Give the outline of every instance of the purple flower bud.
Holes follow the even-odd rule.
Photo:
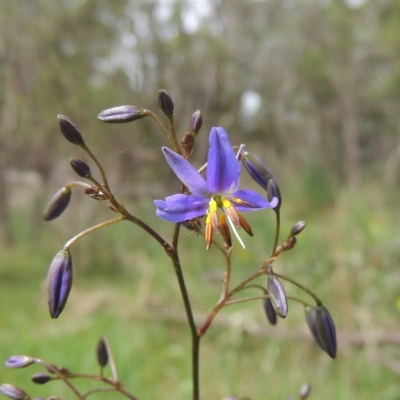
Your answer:
[[[276,325],[277,323],[277,315],[273,306],[272,302],[270,298],[267,298],[263,299],[263,304],[264,310],[268,320],[271,325]]]
[[[173,114],[174,108],[174,104],[172,98],[166,90],[162,89],[158,91],[157,98],[158,103],[160,108],[167,117],[171,117]]]
[[[313,307],[309,306],[305,308],[305,316],[307,324],[312,334],[315,341],[320,347],[324,351],[333,359],[336,357],[337,350],[337,346],[336,333],[335,326],[332,318],[328,310],[322,305],[318,305],[317,307]]]
[[[245,151],[242,157],[242,162],[245,168],[251,177],[262,187],[268,192],[268,185],[270,185],[269,192],[279,199],[278,205],[274,208],[280,208],[282,201],[282,199],[278,183],[269,169],[261,160],[260,158],[253,154]],[[273,187],[271,187],[270,179],[273,183]]]
[[[36,383],[37,384],[44,384],[48,382],[53,379],[52,377],[45,373],[34,373],[31,378],[32,382]]]
[[[198,110],[194,112],[191,119],[191,128],[193,132],[197,134],[200,130],[202,126],[203,120],[202,114],[200,110]]]
[[[288,311],[288,306],[287,299],[284,287],[278,278],[273,274],[272,268],[270,265],[269,268],[267,282],[267,290],[271,300],[274,309],[278,316],[282,318],[286,318]]]
[[[58,114],[57,117],[60,129],[64,137],[71,143],[77,145],[83,145],[84,143],[83,137],[78,129],[69,118],[61,114]]]
[[[68,298],[72,285],[73,276],[72,263],[72,259],[69,250],[60,250],[53,259],[49,268],[47,279],[47,285],[48,303],[50,314],[52,318],[57,318],[63,310]]]
[[[46,207],[45,211],[44,211],[42,216],[43,220],[48,221],[52,220],[56,218],[62,214],[69,204],[71,196],[71,192],[70,188],[63,187],[55,193]]]
[[[81,177],[82,177],[86,178],[91,176],[91,171],[89,166],[83,161],[76,157],[68,159],[73,170]]]
[[[9,368],[23,368],[28,366],[34,363],[34,362],[33,358],[28,356],[22,355],[16,355],[7,359],[6,363],[5,361],[5,366]]]
[[[124,106],[119,106],[104,110],[98,114],[97,118],[103,122],[108,123],[126,123],[138,120],[142,118],[146,117],[145,110],[146,109],[135,106],[127,105],[122,105]]]
[[[306,222],[304,221],[299,221],[292,227],[291,232],[290,231],[291,236],[295,236],[302,232],[305,228],[306,226]]]
[[[22,389],[14,385],[6,383],[0,385],[0,392],[5,396],[14,400],[26,400],[30,398]]]
[[[98,343],[96,347],[96,353],[98,362],[101,367],[103,367],[107,365],[108,361],[108,353],[106,344],[103,338],[101,338]]]

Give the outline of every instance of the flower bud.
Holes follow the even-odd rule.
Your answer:
[[[268,320],[271,325],[276,325],[277,321],[277,315],[273,306],[272,302],[270,298],[267,298],[263,299],[263,304],[264,310]]]
[[[71,143],[77,145],[83,145],[84,143],[83,137],[78,129],[69,118],[61,114],[58,114],[57,117],[60,129],[64,137]]]
[[[203,120],[202,114],[200,110],[198,110],[194,112],[191,118],[191,128],[193,132],[197,134],[200,130],[202,126]]]
[[[0,392],[5,396],[14,400],[26,400],[30,398],[22,389],[14,385],[6,383],[0,385]]]
[[[270,187],[270,192],[275,195],[272,197],[277,197],[279,201],[277,206],[274,208],[280,208],[282,199],[278,183],[269,169],[261,160],[260,158],[253,154],[245,151],[242,157],[242,162],[245,168],[251,177],[262,187],[268,192],[268,185],[271,179],[273,182],[273,187]]]
[[[295,236],[302,232],[305,228],[306,226],[306,222],[304,221],[299,221],[292,227],[291,232],[290,231],[291,236]]]
[[[304,400],[310,395],[311,391],[311,385],[309,383],[305,383],[301,388],[299,392],[299,396],[300,400]]]
[[[37,384],[44,384],[48,382],[53,379],[52,377],[45,373],[34,373],[31,378],[32,382],[36,383]]]
[[[271,300],[274,309],[278,316],[282,318],[286,318],[288,311],[288,306],[287,299],[284,287],[278,278],[274,274],[270,265],[269,268],[267,282],[267,290]]]
[[[33,358],[28,356],[22,355],[17,355],[9,357],[5,363],[5,366],[9,368],[23,368],[28,366],[34,363],[34,362]]]
[[[83,161],[76,157],[68,159],[73,170],[81,177],[82,177],[86,178],[91,176],[91,171],[89,166]]]
[[[146,109],[135,106],[127,105],[122,105],[124,106],[119,106],[104,110],[98,114],[97,118],[101,121],[107,123],[126,123],[138,120],[146,117],[145,110]]]
[[[333,359],[336,357],[337,350],[337,346],[336,333],[335,326],[332,318],[328,310],[323,306],[323,305],[319,305],[315,307],[309,306],[305,308],[305,316],[307,324],[312,334],[315,341],[320,347],[324,351]]]
[[[62,214],[69,204],[71,196],[71,188],[63,187],[55,193],[46,207],[45,211],[44,211],[42,216],[43,220],[48,221],[52,220],[56,218]]]
[[[163,89],[162,89],[158,91],[157,98],[158,103],[160,108],[167,117],[171,117],[173,114],[174,108],[174,104],[172,99],[168,92]]]
[[[96,353],[98,362],[101,367],[103,367],[107,365],[108,361],[108,353],[106,344],[103,338],[101,338],[98,343],[96,347]]]
[[[72,263],[72,259],[69,250],[60,250],[53,259],[49,268],[47,279],[47,290],[49,311],[52,318],[57,318],[63,310],[68,298],[72,285],[73,276]]]

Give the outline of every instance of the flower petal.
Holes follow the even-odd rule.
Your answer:
[[[208,153],[207,176],[207,184],[213,194],[219,194],[230,193],[237,190],[239,183],[240,169],[240,165],[236,158],[235,154],[232,148],[227,132],[221,127],[215,127],[211,129],[209,142],[210,144],[210,148]]]
[[[207,198],[190,195],[177,194],[172,196],[167,197],[165,201],[159,200],[155,200],[154,203],[157,208],[156,215],[171,222],[181,222],[195,218],[206,214],[209,204],[209,199]]]
[[[193,195],[201,197],[211,197],[207,183],[204,179],[194,167],[181,156],[170,149],[166,147],[163,147],[162,150],[166,160],[175,173],[179,179],[190,191]]]
[[[275,197],[271,203],[260,194],[254,191],[250,190],[239,190],[235,192],[229,197],[236,198],[242,200],[247,203],[243,204],[239,204],[235,202],[234,203],[236,209],[241,212],[246,211],[250,211],[268,208],[273,208],[279,200]],[[248,202],[251,206],[247,205]]]

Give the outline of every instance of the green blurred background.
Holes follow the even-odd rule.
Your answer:
[[[400,2],[391,0],[270,0],[266,1],[212,0],[61,0],[57,1],[0,0],[0,361],[14,354],[30,354],[81,372],[97,372],[94,349],[102,333],[109,336],[123,383],[141,399],[190,399],[190,338],[174,273],[160,247],[128,222],[95,233],[72,248],[76,280],[67,306],[59,320],[49,320],[44,282],[50,260],[69,238],[95,223],[114,217],[105,205],[74,192],[69,209],[56,222],[42,223],[41,213],[51,195],[67,181],[77,179],[67,163],[72,155],[89,161],[82,151],[65,141],[58,130],[56,114],[66,114],[79,126],[87,142],[107,171],[113,189],[125,206],[170,237],[172,225],[156,220],[152,200],[175,192],[179,187],[159,152],[165,140],[153,122],[145,120],[122,126],[102,125],[95,117],[101,110],[126,103],[157,110],[156,92],[164,87],[174,98],[179,137],[188,129],[193,110],[202,109],[204,122],[192,160],[199,167],[206,158],[209,127],[224,125],[235,144],[246,143],[247,148],[263,158],[278,178],[283,196],[282,236],[300,219],[309,222],[295,249],[277,260],[275,268],[315,290],[330,310],[338,330],[339,352],[334,362],[313,343],[305,325],[302,307],[292,304],[288,319],[278,321],[277,327],[268,326],[260,303],[248,303],[223,309],[201,344],[202,399],[220,399],[232,395],[246,395],[254,399],[282,399],[297,393],[303,383],[311,382],[314,399],[400,399],[400,274],[399,191],[400,179]],[[199,324],[218,299],[225,265],[216,248],[205,253],[203,238],[181,232],[182,265]],[[271,212],[249,217],[256,237],[246,238],[247,250],[235,252],[233,267],[234,282],[247,277],[268,256],[274,233],[274,216]],[[9,370],[0,366],[0,382],[18,383],[33,396],[56,394],[65,399],[74,398],[61,383],[50,383],[41,388],[29,383],[30,375],[39,369]],[[286,284],[288,294],[300,294]],[[116,398],[109,394],[98,398]]]

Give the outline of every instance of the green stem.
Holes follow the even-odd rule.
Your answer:
[[[322,301],[310,290],[301,284],[284,275],[279,274],[274,272],[274,275],[279,278],[286,281],[291,283],[299,288],[311,296],[316,302],[317,306],[321,306],[322,305]]]
[[[70,247],[76,242],[85,236],[97,230],[105,227],[122,221],[126,219],[125,216],[119,216],[119,217],[106,221],[87,229],[69,240],[64,246],[64,250],[69,250]]]
[[[84,144],[80,146],[82,147],[82,148],[89,156],[95,163],[99,170],[102,177],[103,183],[104,181],[104,186],[108,193],[112,193],[111,192],[106,175],[104,170],[101,164],[97,158],[87,146],[88,145]]]
[[[67,378],[66,376],[55,367],[52,365],[40,359],[38,359],[34,358],[35,363],[43,365],[46,369],[52,373],[53,373],[69,387],[76,396],[81,400],[85,400],[85,398],[75,387]]]
[[[176,152],[181,155],[181,149],[179,143],[177,139],[175,125],[174,119],[173,115],[168,117],[169,121],[171,130],[171,134],[174,144]]]
[[[180,262],[177,250],[176,248],[170,248],[167,252],[171,259],[173,263],[175,272],[178,282],[186,313],[188,322],[190,328],[192,339],[192,371],[193,393],[193,400],[199,400],[200,396],[199,383],[199,360],[200,338],[197,331],[189,298]]]
[[[171,141],[171,137],[164,125],[155,113],[150,110],[146,109],[147,110],[144,110],[143,114],[149,117],[154,120],[164,135],[171,147],[174,147],[174,143],[172,139]]]

